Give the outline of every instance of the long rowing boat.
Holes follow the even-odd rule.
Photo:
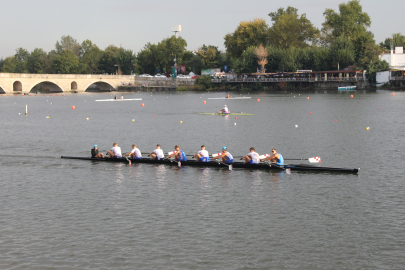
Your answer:
[[[239,113],[231,113],[227,114],[219,113],[200,113],[198,114],[205,115],[219,115],[223,116],[230,115],[248,116],[253,116],[253,114]]]
[[[251,97],[232,97],[228,98],[226,97],[223,97],[219,98],[207,98],[210,99],[214,99],[212,100],[218,99],[216,100],[223,99],[227,99],[225,100],[232,99],[251,99]]]
[[[322,172],[349,173],[354,174],[358,173],[359,169],[338,168],[328,167],[323,167],[311,165],[299,164],[290,164],[281,166],[269,164],[262,163],[258,164],[247,164],[240,162],[235,162],[232,164],[233,168],[256,169],[263,169],[279,171],[283,171],[289,169],[292,171]],[[218,163],[214,161],[208,162],[202,162],[191,160],[189,161],[182,161],[180,166],[190,166],[207,167],[211,167],[222,168],[229,167],[229,164]],[[109,162],[128,163],[129,160],[125,158],[99,158],[83,157],[61,156],[61,158],[66,159],[86,160],[91,161],[102,161]],[[144,158],[142,159],[130,159],[131,163],[150,164],[178,165],[178,163],[170,160],[153,160],[149,158]]]
[[[131,101],[138,100],[142,100],[142,98],[137,98],[139,99],[109,99],[95,100],[96,101]]]

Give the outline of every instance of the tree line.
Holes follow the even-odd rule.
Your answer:
[[[323,14],[325,20],[321,29],[316,28],[304,14],[299,14],[298,9],[293,7],[281,8],[268,14],[272,22],[271,26],[267,25],[264,19],[258,18],[251,21],[241,21],[234,32],[226,34],[224,38],[225,52],[218,51],[218,47],[204,44],[194,51],[187,50],[187,42],[181,37],[171,36],[156,44],[147,43],[136,55],[133,51],[111,45],[102,50],[88,39],[79,44],[72,36],[63,36],[55,45],[55,49],[47,53],[38,47],[31,52],[19,47],[15,55],[0,60],[0,72],[31,73],[73,73],[92,74],[116,73],[118,65],[123,74],[144,73],[154,74],[159,70],[170,74],[175,63],[186,66],[187,72],[192,71],[199,74],[201,69],[216,68],[224,69],[225,65],[235,73],[255,73],[260,65],[262,72],[291,72],[301,69],[322,71],[329,70],[335,70],[352,65],[357,69],[366,69],[371,79],[375,78],[375,71],[388,70],[388,63],[379,59],[381,53],[389,49],[391,39],[389,38],[377,45],[370,30],[371,20],[368,14],[362,11],[362,7],[359,0],[351,0],[346,3],[340,3],[338,12],[332,9],[326,9]],[[393,34],[394,46],[404,46],[405,37],[400,34]]]

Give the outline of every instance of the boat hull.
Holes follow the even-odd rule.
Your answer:
[[[236,113],[222,114],[224,113],[200,113],[198,114],[205,115],[215,115],[224,116],[231,115],[246,116],[253,116],[253,114]]]
[[[301,164],[290,164],[281,166],[273,165],[268,165],[263,163],[257,164],[248,164],[240,162],[235,162],[232,164],[233,168],[252,169],[263,169],[268,170],[283,171],[287,169],[291,169],[291,171],[323,172],[349,173],[353,174],[357,174],[359,169],[336,168],[330,167],[323,167],[311,165]],[[191,160],[189,161],[182,161],[181,166],[213,167],[220,168],[228,168],[228,164],[218,163],[214,161],[208,162],[200,162]],[[128,160],[125,158],[102,158],[80,157],[63,156],[60,158],[67,159],[87,160],[91,161],[112,162],[124,163],[128,163]],[[153,160],[149,158],[144,158],[142,159],[130,159],[131,163],[144,164],[156,164],[173,165],[178,166],[178,162],[167,160]]]

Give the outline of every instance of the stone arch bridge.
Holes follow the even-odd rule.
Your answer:
[[[36,87],[40,86],[44,89],[46,89],[51,92],[84,92],[89,89],[90,86],[95,87],[103,91],[110,91],[114,90],[119,86],[127,85],[135,83],[135,77],[130,75],[102,75],[90,74],[86,75],[82,74],[34,74],[4,73],[0,73],[0,93],[12,94],[15,93],[27,93],[32,91],[36,91]]]

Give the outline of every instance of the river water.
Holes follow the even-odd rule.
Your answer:
[[[142,101],[98,102],[94,100],[113,97],[111,93],[99,94],[91,93],[58,95],[0,96],[1,145],[0,218],[0,269],[403,269],[405,262],[405,206],[404,170],[405,128],[404,121],[405,93],[384,91],[340,93],[319,91],[310,93],[230,93],[234,96],[252,96],[251,100],[210,100],[209,97],[222,97],[225,93],[125,93],[125,98],[142,98]],[[166,153],[177,143],[188,154],[194,154],[203,143],[210,153],[217,153],[225,145],[234,156],[246,155],[252,145],[260,154],[269,153],[274,146],[286,158],[305,158],[321,156],[323,166],[361,168],[358,175],[293,172],[289,175],[282,172],[183,167],[141,164],[117,164],[63,159],[59,156],[89,156],[93,145],[98,144],[100,150],[107,151],[116,140],[126,153],[135,142],[143,153],[151,152],[158,142]],[[226,104],[232,112],[252,112],[255,116],[225,116],[199,115],[198,112],[216,112]],[[28,104],[28,116],[23,115]]]

